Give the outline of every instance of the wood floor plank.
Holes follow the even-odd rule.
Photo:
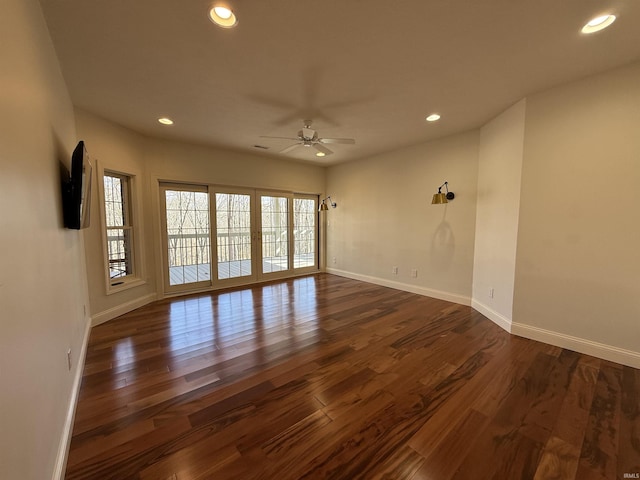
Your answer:
[[[314,463],[300,478],[323,478],[337,475],[341,478],[366,478],[374,473],[392,455],[395,450],[406,443],[442,403],[452,396],[464,383],[466,378],[472,376],[486,364],[485,352],[478,352],[453,373],[448,382],[440,389],[424,386],[417,382],[410,390],[400,395],[392,393],[396,399],[394,403],[378,411],[364,410],[365,414],[358,418],[352,414],[341,416],[332,423],[340,426],[340,434],[335,439],[332,446],[316,457]]]
[[[629,367],[624,367],[622,375],[621,421],[619,439],[619,448],[617,472],[619,478],[624,478],[624,474],[631,475],[636,475],[636,478],[640,478],[640,371]]]
[[[545,446],[539,463],[536,470],[534,480],[549,480],[553,479],[564,480],[570,480],[575,478],[576,473],[580,456],[580,448],[565,441],[557,437],[550,437]]]
[[[418,473],[420,477],[446,480],[453,478],[464,459],[472,449],[476,448],[476,442],[490,422],[489,418],[475,410],[468,410],[466,415],[451,419],[452,426],[436,443],[434,448],[426,452],[426,457]]]
[[[66,478],[70,480],[75,479],[90,479],[97,478],[111,480],[134,477],[149,464],[162,456],[162,448],[167,438],[171,438],[189,431],[191,427],[187,419],[177,418],[171,423],[108,449],[96,446],[96,455],[78,463],[73,462],[73,467],[67,470]],[[117,468],[114,468],[114,462],[117,462]]]
[[[444,404],[426,421],[424,426],[409,440],[409,445],[424,456],[428,455],[431,450],[435,449],[446,436],[455,424],[451,419],[464,417],[472,407],[476,410],[476,404],[488,411],[486,406],[482,403],[483,399],[490,399],[495,398],[495,390],[502,392],[514,385],[510,376],[503,377],[497,376],[495,372],[501,369],[510,370],[505,364],[506,358],[516,363],[521,356],[527,356],[527,350],[518,348],[512,350],[506,348],[494,355],[478,375],[470,379],[460,387],[452,399]],[[498,408],[494,407],[491,413],[487,412],[487,418],[494,418]],[[493,382],[500,378],[503,382]],[[516,344],[520,344],[520,340],[516,340]],[[499,401],[494,404],[499,405]]]
[[[66,479],[210,480],[391,479],[399,480],[616,479],[640,471],[640,371],[509,334],[469,307],[328,274],[319,274],[255,286],[161,300],[94,328],[91,332],[66,472]]]
[[[384,462],[383,462],[378,470],[371,476],[371,480],[386,480],[409,479],[413,478],[419,470],[421,466],[424,462],[424,458],[409,447],[405,446],[398,450]]]
[[[618,462],[618,446],[622,387],[621,383],[622,369],[603,360],[596,385],[587,425],[578,468],[577,477],[589,479],[616,478]]]

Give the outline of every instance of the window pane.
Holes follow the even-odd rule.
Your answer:
[[[294,209],[294,268],[314,267],[316,263],[316,247],[317,243],[316,236],[316,226],[317,210],[315,200],[310,199],[294,198]]]
[[[122,178],[105,175],[104,178],[105,205],[106,223],[106,227],[124,226],[126,218],[125,211],[125,198],[124,189],[126,186],[126,178]]]
[[[128,229],[121,229],[107,228],[107,246],[108,254],[109,274],[111,279],[123,277],[133,273],[131,258],[131,231]]]
[[[252,274],[251,263],[251,212],[250,205],[251,196],[244,194],[236,194],[216,193],[217,248],[218,279],[236,278]]]
[[[288,244],[288,199],[284,197],[261,196],[261,203],[262,233],[262,253],[263,261],[262,269],[263,273],[269,273],[287,270],[288,266],[289,247]]]
[[[168,251],[169,273],[170,285],[178,285],[206,281],[210,281],[210,263],[209,210],[208,193],[200,192],[165,190]]]

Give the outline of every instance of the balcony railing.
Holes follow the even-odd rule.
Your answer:
[[[211,263],[209,246],[210,238],[208,233],[194,233],[192,234],[168,235],[168,259],[170,268],[207,265]],[[233,262],[238,268],[251,260],[252,237],[249,232],[243,233],[217,233],[216,238],[216,245],[218,264]],[[262,258],[271,265],[278,265],[280,269],[287,256],[288,250],[286,231],[279,234],[275,231],[262,231]],[[109,244],[109,252],[119,252],[122,256],[112,255],[109,260],[110,274],[111,279],[124,276],[130,273],[130,255],[126,253],[124,236],[113,235],[106,237]],[[294,230],[296,265],[308,266],[314,264],[315,244],[314,229],[302,230]],[[225,277],[232,274],[225,274]]]
[[[169,266],[180,266],[210,263],[209,252],[209,237],[207,233],[199,234],[168,235]],[[251,260],[252,238],[250,233],[217,233],[216,238],[216,245],[218,263],[224,262]],[[262,258],[271,258],[285,256],[288,252],[286,231],[279,235],[274,231],[262,231]],[[314,230],[300,230],[294,232],[296,255],[311,254],[315,252]]]

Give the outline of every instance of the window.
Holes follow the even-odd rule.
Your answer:
[[[105,171],[103,176],[104,198],[104,219],[106,243],[106,255],[109,286],[121,285],[137,274],[134,259],[134,242],[135,238],[134,231],[132,205],[132,177],[127,175]]]

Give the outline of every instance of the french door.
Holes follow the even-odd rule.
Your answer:
[[[256,236],[252,211],[254,202],[252,193],[235,190],[222,190],[214,189],[215,231],[214,242],[216,253],[215,259],[217,276],[217,280],[222,283],[237,283],[237,280],[251,281],[256,279],[256,270],[254,264],[254,260],[256,256],[255,247]]]
[[[164,258],[166,267],[165,276],[165,291],[181,291],[204,288],[211,285],[211,240],[209,195],[206,187],[172,185],[161,188],[161,192],[164,200],[164,214],[162,220],[164,235],[163,242]]]
[[[199,290],[219,286],[239,285],[272,278],[280,278],[318,270],[317,196],[221,187],[174,184],[161,184],[160,192],[163,209],[162,221],[165,274],[165,293]]]
[[[272,277],[285,276],[291,272],[290,257],[290,238],[291,234],[289,214],[290,196],[265,193],[259,193],[260,215],[260,228],[258,232],[258,237],[260,241],[261,257],[261,277]]]

